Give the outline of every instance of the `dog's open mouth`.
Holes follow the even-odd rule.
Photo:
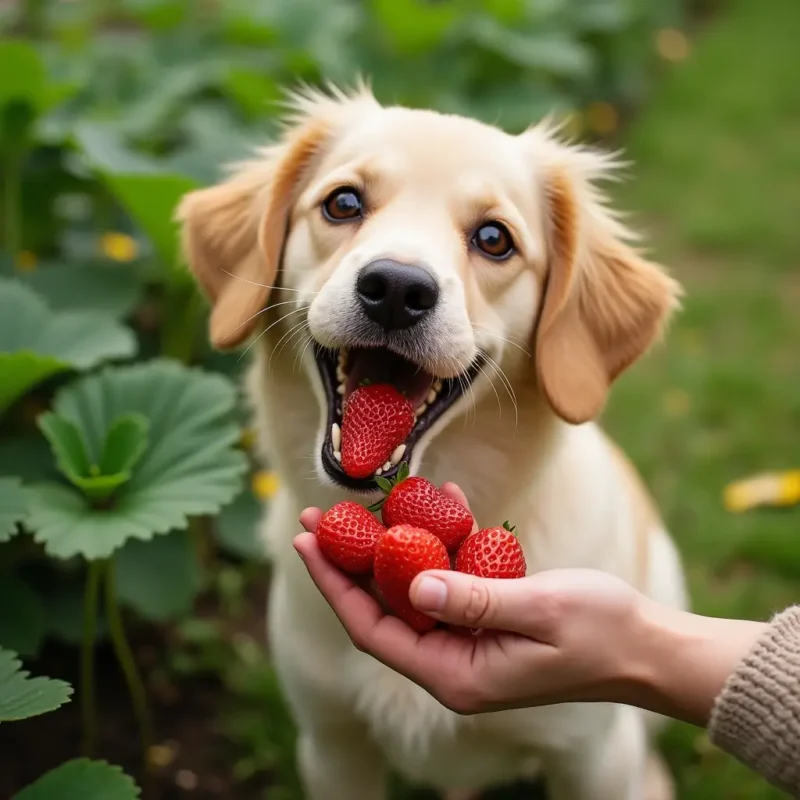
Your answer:
[[[465,392],[480,371],[480,357],[464,373],[454,378],[438,378],[412,362],[384,348],[359,348],[348,350],[330,350],[316,346],[315,354],[325,391],[327,403],[327,426],[321,455],[323,467],[332,480],[341,485],[357,491],[374,491],[376,476],[394,477],[401,463],[410,460],[415,446],[429,429]],[[374,474],[368,477],[354,477],[347,474],[342,465],[342,425],[345,406],[352,394],[362,386],[389,384],[409,401],[414,410],[413,426],[403,442],[397,444],[385,462],[376,468]]]

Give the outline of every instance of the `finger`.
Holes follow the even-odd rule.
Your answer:
[[[465,495],[458,485],[452,482],[446,482],[440,487],[443,493],[469,510],[470,510],[469,503]]]
[[[301,514],[299,520],[305,530],[311,533],[315,533],[317,526],[322,515],[321,509],[311,507],[313,508],[306,508]]]
[[[417,609],[439,620],[459,626],[510,631],[536,637],[535,624],[531,619],[531,608],[535,606],[537,591],[528,577],[512,580],[481,578],[453,571],[426,571],[417,576],[410,587],[410,600]]]
[[[396,617],[384,614],[379,604],[364,590],[325,559],[314,536],[308,532],[295,537],[294,544],[316,586],[329,604],[355,645],[398,672],[423,685],[431,682],[431,678],[440,674],[442,669],[443,639],[455,663],[462,653],[462,649],[471,647],[472,643],[461,637],[443,632],[433,632],[421,636]]]

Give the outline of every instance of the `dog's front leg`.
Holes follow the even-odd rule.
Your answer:
[[[366,729],[357,723],[349,725],[337,725],[311,730],[301,731],[298,746],[299,768],[307,800],[384,800],[387,796],[387,770],[381,753],[368,737]]]
[[[608,707],[612,714],[608,729],[581,741],[579,745],[547,759],[545,764],[550,800],[646,800],[645,775],[648,756],[648,743],[642,714],[637,709],[621,706]]]

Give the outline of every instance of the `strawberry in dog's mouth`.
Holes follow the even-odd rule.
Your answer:
[[[322,450],[322,464],[329,477],[338,484],[357,491],[374,491],[376,477],[394,477],[402,461],[409,461],[418,442],[467,389],[480,370],[480,358],[463,374],[454,378],[438,378],[412,362],[385,348],[363,348],[332,350],[315,347],[315,354],[327,400],[327,424]]]

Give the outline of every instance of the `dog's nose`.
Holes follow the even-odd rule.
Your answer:
[[[367,316],[388,331],[409,328],[418,322],[435,307],[439,294],[439,287],[433,276],[424,268],[395,261],[391,259],[379,259],[365,266],[358,275],[357,290],[360,302]]]

